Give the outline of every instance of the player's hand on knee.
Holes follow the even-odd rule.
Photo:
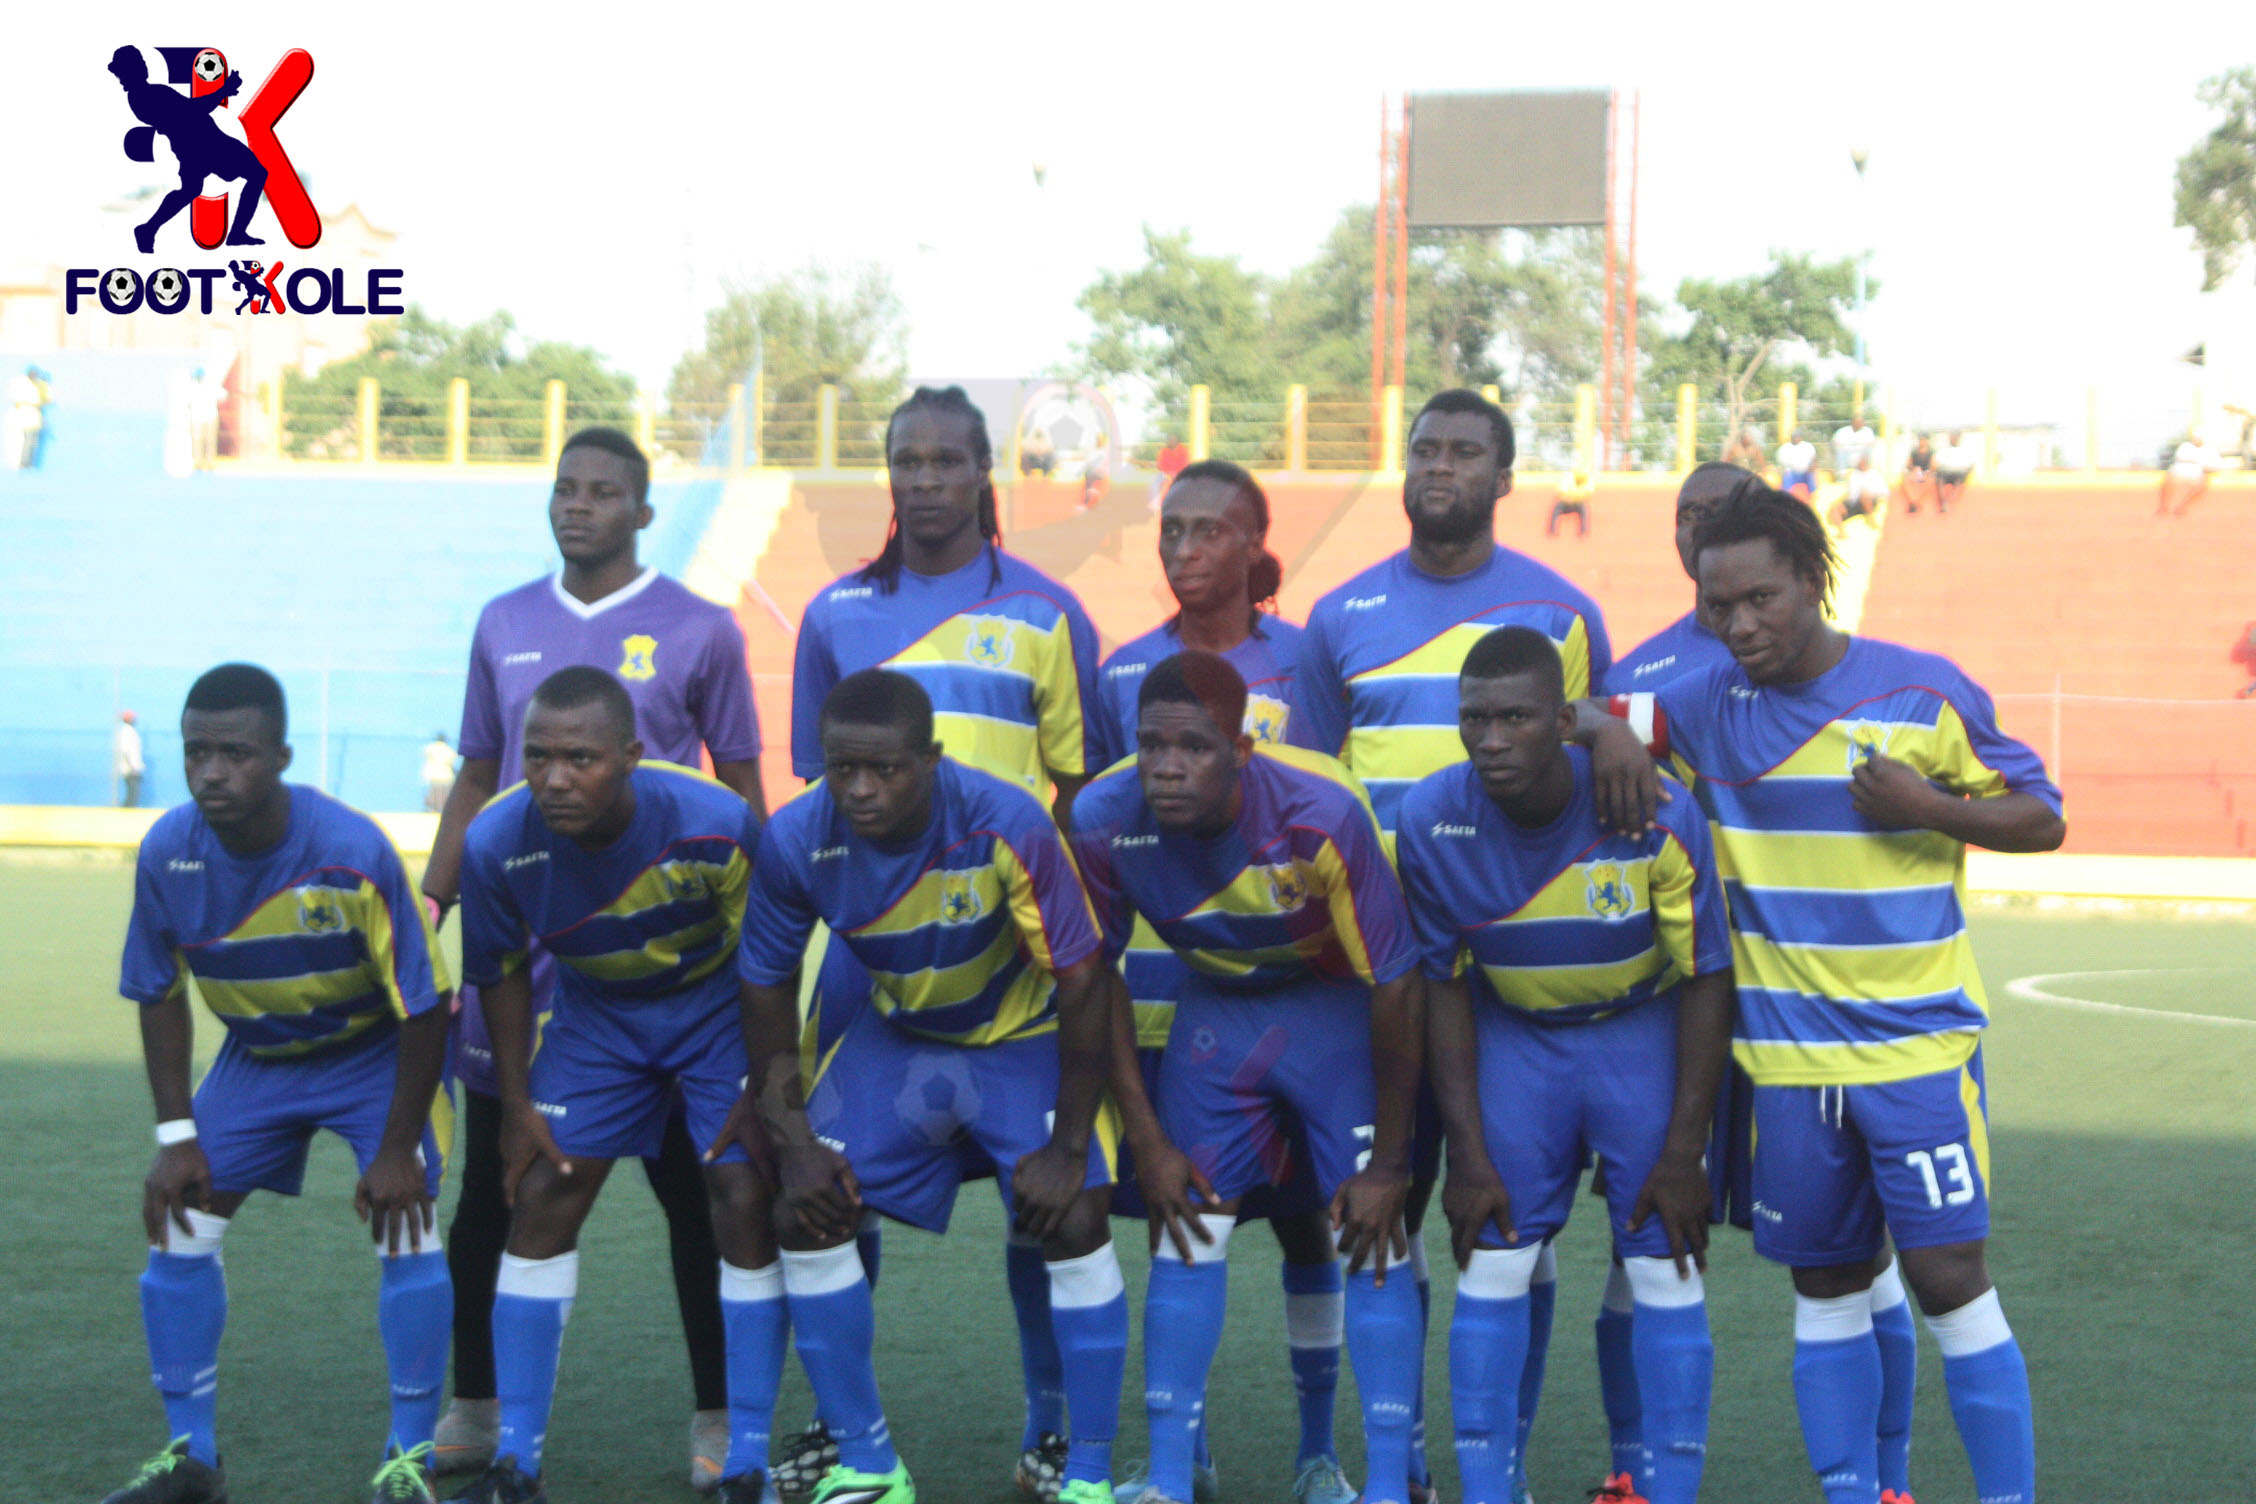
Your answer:
[[[536,1162],[545,1161],[553,1165],[561,1175],[570,1176],[573,1172],[572,1163],[556,1144],[546,1119],[530,1102],[506,1108],[501,1130],[500,1145],[503,1168],[503,1192],[505,1204],[513,1206],[520,1182]]]
[[[794,1227],[816,1241],[825,1243],[853,1235],[860,1224],[862,1205],[858,1181],[846,1156],[818,1142],[787,1149],[778,1158],[780,1192],[777,1203],[785,1226]]]
[[[721,1129],[703,1154],[705,1164],[713,1164],[733,1145],[743,1149],[756,1172],[765,1176],[773,1158],[771,1143],[750,1092],[741,1094],[731,1109]]]
[[[1657,767],[1636,731],[1624,722],[1610,719],[1592,730],[1589,750],[1594,794],[1601,823],[1621,833],[1636,834],[1650,830],[1661,803],[1667,797],[1661,786]]]
[[[1332,1222],[1347,1260],[1347,1273],[1358,1274],[1366,1261],[1372,1262],[1375,1283],[1383,1288],[1388,1264],[1407,1258],[1408,1245],[1403,1223],[1408,1177],[1402,1172],[1373,1165],[1361,1170],[1341,1185],[1332,1202]]]
[[[1466,1268],[1484,1230],[1491,1228],[1509,1245],[1517,1242],[1508,1190],[1490,1165],[1460,1166],[1452,1162],[1441,1192],[1442,1210],[1451,1230],[1452,1250],[1460,1271]]]
[[[387,1255],[421,1251],[422,1238],[435,1231],[435,1203],[428,1193],[426,1175],[418,1153],[381,1149],[355,1188],[356,1215],[370,1226],[372,1240],[383,1245]]]
[[[1673,1261],[1680,1277],[1687,1275],[1687,1259],[1704,1273],[1712,1192],[1700,1154],[1664,1154],[1639,1191],[1628,1225],[1632,1232],[1642,1227],[1648,1218],[1657,1216],[1667,1237]]]
[[[1150,1220],[1150,1250],[1156,1254],[1163,1234],[1171,1241],[1185,1264],[1193,1261],[1192,1241],[1210,1245],[1213,1241],[1200,1216],[1201,1207],[1213,1208],[1218,1201],[1210,1182],[1194,1163],[1162,1137],[1151,1143],[1137,1145],[1135,1174]]]
[[[202,1210],[208,1205],[212,1189],[209,1163],[198,1142],[192,1139],[161,1148],[144,1183],[144,1225],[151,1246],[163,1248],[168,1241],[166,1230],[168,1220],[184,1235],[194,1234],[185,1214],[190,1209]]]
[[[1054,1236],[1082,1191],[1087,1175],[1087,1154],[1053,1142],[1020,1157],[1011,1177],[1016,1227],[1029,1236],[1046,1240]]]

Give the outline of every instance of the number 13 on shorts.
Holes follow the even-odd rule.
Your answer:
[[[1904,1162],[1921,1176],[1930,1206],[1936,1208],[1963,1206],[1973,1200],[1977,1193],[1965,1148],[1962,1144],[1954,1142],[1942,1145],[1932,1151],[1916,1150],[1904,1155]]]

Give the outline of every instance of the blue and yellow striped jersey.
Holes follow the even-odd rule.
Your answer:
[[[1097,666],[1097,634],[1074,593],[1031,566],[998,549],[1001,583],[992,583],[989,551],[948,575],[928,577],[903,568],[893,593],[854,574],[841,578],[811,600],[797,634],[793,689],[792,754],[796,776],[814,780],[824,771],[818,714],[828,693],[845,675],[873,666],[896,670],[916,679],[934,703],[936,735],[953,758],[1040,792],[1053,777],[1085,777],[1102,767],[1089,702]]]
[[[932,818],[925,832],[896,846],[856,837],[820,780],[793,797],[772,819],[756,872],[759,899],[746,919],[739,961],[739,975],[756,985],[780,985],[794,973],[818,919],[870,974],[872,1004],[894,1024],[915,1035],[965,1046],[986,1046],[1055,1030],[1054,975],[1095,955],[1099,942],[1081,882],[1049,811],[1032,792],[944,756],[936,770]]]
[[[1261,743],[1284,741],[1293,677],[1299,660],[1303,629],[1279,617],[1263,613],[1256,632],[1222,655],[1243,677],[1249,690],[1243,729]],[[1144,677],[1151,667],[1183,650],[1174,625],[1167,623],[1117,649],[1100,667],[1096,705],[1104,768],[1136,753],[1137,700]],[[1148,1049],[1164,1046],[1186,973],[1176,954],[1140,916],[1120,965],[1133,1002],[1139,1043]]]
[[[1553,1024],[1597,1019],[1672,993],[1685,979],[1731,966],[1731,939],[1710,836],[1698,809],[1672,779],[1655,830],[1631,837],[1612,833],[1597,818],[1587,753],[1570,746],[1575,791],[1565,811],[1541,829],[1522,828],[1497,806],[1468,762],[1430,775],[1413,787],[1401,804],[1396,854],[1427,977],[1442,979],[1470,974],[1473,993]]]
[[[1457,677],[1472,643],[1497,626],[1522,625],[1544,633],[1560,650],[1569,699],[1589,695],[1612,665],[1602,614],[1590,598],[1551,568],[1500,545],[1484,565],[1466,574],[1442,579],[1417,569],[1401,551],[1323,596],[1309,616],[1286,739],[1340,758],[1364,785],[1383,830],[1394,833],[1396,807],[1412,783],[1464,756],[1458,737]]]
[[[1121,956],[1140,914],[1194,974],[1190,984],[1233,994],[1262,993],[1309,981],[1374,985],[1403,976],[1417,961],[1406,909],[1368,802],[1350,772],[1329,757],[1290,747],[1261,746],[1239,774],[1240,810],[1228,831],[1209,839],[1163,831],[1149,812],[1133,762],[1111,768],[1077,796],[1072,812],[1073,842],[1111,956]]]
[[[450,986],[421,905],[411,892],[397,850],[371,819],[314,789],[292,784],[287,834],[273,849],[244,858],[230,854],[192,803],[162,815],[141,843],[119,987],[124,996],[146,1005],[184,996],[190,980],[237,1045],[262,1058],[309,1057],[393,1037],[398,1020],[433,1009]]]
[[[528,943],[535,938],[557,961],[557,1006],[638,1009],[662,1005],[689,1010],[734,1007],[738,991],[729,964],[736,947],[761,834],[759,818],[735,791],[697,772],[668,763],[644,761],[630,775],[635,807],[626,831],[602,850],[590,851],[548,829],[528,786],[521,783],[494,797],[473,821],[465,837],[461,907],[465,979],[485,987],[526,966]]]
[[[1878,752],[1903,762],[1945,789],[1975,798],[2029,792],[2058,811],[2061,797],[2032,749],[2000,732],[1989,696],[1948,659],[1859,636],[1834,668],[1805,684],[1757,686],[1733,663],[1677,681],[1656,692],[1656,749],[1670,757],[1712,825],[1731,915],[1739,1006],[1736,1057],[1758,1084],[1839,1085],[1899,1080],[1959,1067],[1971,1056],[1988,1014],[1963,912],[1964,845],[1936,831],[1880,829],[1854,810],[1848,781],[1857,763]]]

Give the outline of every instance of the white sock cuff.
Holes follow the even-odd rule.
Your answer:
[[[1052,1309],[1076,1309],[1102,1306],[1124,1295],[1125,1288],[1114,1245],[1109,1242],[1085,1256],[1046,1263]]]
[[[785,1287],[789,1296],[808,1297],[837,1293],[866,1281],[858,1247],[850,1240],[833,1248],[809,1251],[783,1251],[781,1258]]]
[[[1419,1233],[1409,1233],[1408,1238],[1408,1263],[1415,1281],[1421,1285],[1430,1283],[1430,1271],[1426,1252],[1422,1237]]]
[[[1869,1291],[1871,1307],[1876,1314],[1904,1303],[1907,1297],[1898,1262],[1891,1258],[1890,1263],[1875,1279]]]
[[[1191,1262],[1199,1265],[1226,1261],[1227,1246],[1237,1220],[1235,1214],[1199,1214],[1197,1219],[1212,1239],[1212,1243],[1199,1243],[1195,1237],[1191,1240]],[[1175,1262],[1184,1262],[1171,1236],[1163,1232],[1155,1258]]]
[[[1672,1258],[1639,1256],[1625,1259],[1622,1267],[1632,1291],[1634,1304],[1658,1308],[1680,1308],[1700,1305],[1704,1300],[1704,1280],[1698,1268],[1688,1263],[1686,1274],[1680,1278]]]
[[[1601,1302],[1603,1310],[1619,1315],[1629,1315],[1633,1309],[1634,1297],[1630,1280],[1623,1262],[1616,1261],[1611,1265]]]
[[[1848,1340],[1873,1331],[1870,1296],[1867,1291],[1857,1291],[1850,1295],[1834,1298],[1815,1298],[1796,1295],[1795,1335],[1796,1341],[1817,1342],[1832,1342]]]
[[[575,1250],[547,1259],[529,1259],[504,1253],[496,1284],[496,1294],[547,1300],[572,1300],[576,1295],[579,1255]]]
[[[168,1218],[164,1225],[164,1242],[159,1246],[162,1252],[181,1257],[216,1256],[220,1252],[223,1237],[230,1224],[230,1219],[188,1208],[184,1215],[192,1232],[183,1235],[176,1223]]]
[[[867,1235],[876,1234],[881,1231],[884,1219],[881,1213],[873,1209],[865,1209],[857,1228],[857,1235]]]
[[[1543,1250],[1540,1246],[1514,1249],[1475,1249],[1458,1282],[1459,1294],[1487,1300],[1510,1300],[1526,1297]]]
[[[1540,1254],[1533,1271],[1531,1283],[1555,1283],[1558,1276],[1558,1266],[1555,1250],[1551,1241],[1546,1240],[1541,1247]]]
[[[1950,1312],[1926,1318],[1944,1358],[1963,1357],[1986,1351],[2011,1340],[2013,1335],[2004,1315],[1997,1291],[1994,1287],[1974,1300]]]
[[[783,1271],[780,1260],[755,1269],[742,1268],[722,1258],[719,1262],[719,1294],[724,1302],[748,1303],[783,1299],[785,1293]]]
[[[1295,1350],[1334,1349],[1342,1345],[1344,1334],[1344,1291],[1287,1293],[1285,1297],[1285,1318],[1288,1347]]]

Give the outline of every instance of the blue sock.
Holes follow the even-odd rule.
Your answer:
[[[1556,1259],[1551,1243],[1544,1243],[1529,1290],[1529,1343],[1523,1372],[1520,1379],[1515,1454],[1523,1474],[1529,1440],[1542,1394],[1556,1304]]]
[[[859,1250],[849,1242],[835,1248],[809,1252],[785,1252],[782,1257],[790,1320],[802,1364],[815,1391],[816,1409],[839,1446],[841,1465],[862,1473],[889,1473],[898,1466],[879,1396],[874,1365],[874,1308]]]
[[[1627,1472],[1633,1479],[1642,1475],[1645,1465],[1641,1403],[1632,1346],[1634,1326],[1628,1277],[1618,1262],[1612,1269],[1595,1328],[1598,1373],[1610,1436],[1612,1474]]]
[[[1022,1242],[1015,1232],[1005,1246],[1008,1284],[1017,1324],[1026,1407],[1021,1450],[1035,1447],[1044,1433],[1064,1434],[1067,1428],[1064,1366],[1053,1324],[1051,1282],[1039,1242]]]
[[[1128,1305],[1115,1251],[1110,1242],[1086,1256],[1048,1263],[1049,1299],[1072,1427],[1065,1481],[1109,1483],[1128,1343]]]
[[[1870,1325],[1868,1294],[1861,1291],[1836,1299],[1797,1298],[1796,1335],[1793,1381],[1807,1454],[1828,1504],[1877,1504],[1879,1496],[1877,1431],[1883,1375],[1879,1347]]]
[[[723,1260],[720,1265],[720,1301],[724,1327],[731,1443],[721,1472],[724,1479],[767,1470],[775,1407],[785,1359],[789,1324],[781,1261],[755,1269],[742,1269]]]
[[[1226,1247],[1235,1217],[1207,1214],[1200,1219],[1215,1241],[1210,1245],[1193,1244],[1196,1263],[1184,1264],[1166,1239],[1150,1264],[1144,1323],[1146,1392],[1152,1485],[1167,1499],[1191,1501],[1194,1452],[1203,1414],[1206,1381],[1218,1345],[1227,1305],[1228,1282]]]
[[[2031,1400],[2024,1357],[2002,1314],[1994,1288],[1963,1307],[1928,1321],[1943,1352],[1943,1370],[1952,1412],[1969,1459],[1976,1495],[1986,1504],[2032,1504],[2035,1494],[2035,1460]]]
[[[154,1385],[161,1395],[170,1436],[187,1436],[190,1455],[216,1466],[218,1457],[215,1434],[216,1366],[227,1313],[226,1282],[217,1248],[227,1220],[192,1211],[187,1214],[198,1233],[186,1238],[174,1227],[167,1229],[171,1248],[209,1251],[167,1252],[151,1249],[139,1286]]]
[[[1409,1478],[1412,1426],[1423,1363],[1422,1332],[1415,1282],[1396,1274],[1383,1287],[1376,1285],[1372,1268],[1368,1265],[1349,1278],[1345,1298],[1345,1334],[1361,1398],[1366,1442],[1366,1485],[1363,1497],[1367,1504],[1406,1504],[1405,1491]]]
[[[864,1269],[865,1279],[873,1291],[879,1280],[883,1243],[882,1234],[883,1218],[874,1211],[865,1213],[856,1233],[856,1247]]]
[[[514,1456],[521,1471],[536,1477],[540,1471],[563,1334],[576,1293],[578,1255],[575,1251],[541,1261],[504,1254],[497,1282],[492,1318],[496,1381],[500,1415],[497,1456]]]
[[[406,1453],[432,1440],[440,1408],[452,1333],[453,1292],[445,1254],[435,1246],[425,1252],[380,1258],[379,1327],[386,1353],[391,1394],[391,1445]]]
[[[1909,1465],[1917,1370],[1917,1342],[1913,1317],[1893,1264],[1873,1286],[1873,1323],[1882,1358],[1882,1397],[1878,1429],[1880,1482],[1882,1489],[1909,1493]]]
[[[1425,1445],[1424,1373],[1423,1359],[1430,1335],[1432,1289],[1421,1237],[1414,1233],[1409,1236],[1409,1261],[1414,1278],[1419,1311],[1419,1364],[1416,1376],[1411,1426],[1408,1477],[1409,1482],[1421,1488],[1431,1488],[1431,1479]]]
[[[1517,1470],[1518,1388],[1524,1368],[1529,1337],[1530,1300],[1524,1295],[1503,1300],[1467,1294],[1461,1281],[1450,1329],[1449,1365],[1456,1448],[1464,1504],[1510,1504]]]
[[[1680,1304],[1637,1303],[1632,1317],[1634,1366],[1640,1392],[1645,1459],[1638,1489],[1654,1504],[1693,1504],[1699,1493],[1704,1464],[1714,1372],[1714,1351],[1702,1289],[1693,1279],[1680,1281],[1670,1260],[1644,1259],[1632,1276]]]
[[[1285,1301],[1289,1357],[1299,1411],[1300,1431],[1297,1461],[1303,1464],[1319,1457],[1336,1457],[1334,1418],[1344,1318],[1344,1282],[1337,1258],[1318,1264],[1304,1265],[1286,1261],[1280,1265]]]

